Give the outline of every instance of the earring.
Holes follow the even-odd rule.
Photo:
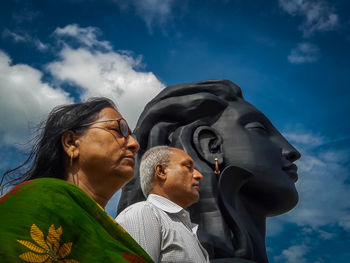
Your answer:
[[[70,156],[70,165],[72,168],[73,164],[73,155],[75,154],[71,153]]]
[[[213,159],[215,160],[215,168],[214,173],[217,175],[221,174],[220,173],[219,167],[218,158]]]

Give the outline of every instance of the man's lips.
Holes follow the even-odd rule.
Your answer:
[[[287,172],[290,177],[296,182],[298,179],[298,175],[297,170],[298,172],[298,168],[295,164],[291,164],[287,166],[282,168],[283,170]]]
[[[192,187],[197,188],[199,191],[199,183],[196,183],[192,184]]]

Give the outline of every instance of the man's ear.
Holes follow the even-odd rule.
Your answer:
[[[221,136],[216,129],[209,126],[200,126],[194,131],[193,138],[194,147],[197,152],[201,157],[203,159],[211,165],[215,165],[215,158],[219,158],[217,159],[220,166],[223,162],[223,152],[222,148],[223,140]]]
[[[79,150],[77,146],[76,136],[74,132],[69,130],[69,131],[64,132],[62,136],[61,137],[61,143],[64,150],[69,157],[76,158],[79,154]]]
[[[167,176],[166,177],[166,173],[165,171],[166,167],[165,166],[161,164],[157,164],[154,169],[155,169],[155,178],[158,180],[165,181]]]

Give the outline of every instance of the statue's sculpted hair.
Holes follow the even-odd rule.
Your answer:
[[[140,149],[137,154],[136,158],[134,178],[124,187],[121,199],[118,206],[118,212],[120,212],[128,206],[134,203],[145,199],[140,184],[140,180],[139,169],[142,156],[150,148],[161,145],[168,145],[168,146],[182,149],[192,157],[193,153],[191,140],[194,129],[201,125],[210,125],[217,120],[228,105],[229,101],[243,100],[241,89],[231,81],[227,80],[208,80],[204,81],[169,86],[163,90],[151,101],[146,106],[139,118],[134,133],[140,145]],[[189,141],[184,142],[184,138]],[[180,132],[183,136],[179,136]]]

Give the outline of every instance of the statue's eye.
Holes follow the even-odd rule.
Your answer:
[[[267,129],[266,128],[262,123],[258,122],[250,122],[245,125],[245,128],[249,130],[255,130],[255,131],[267,133]]]

